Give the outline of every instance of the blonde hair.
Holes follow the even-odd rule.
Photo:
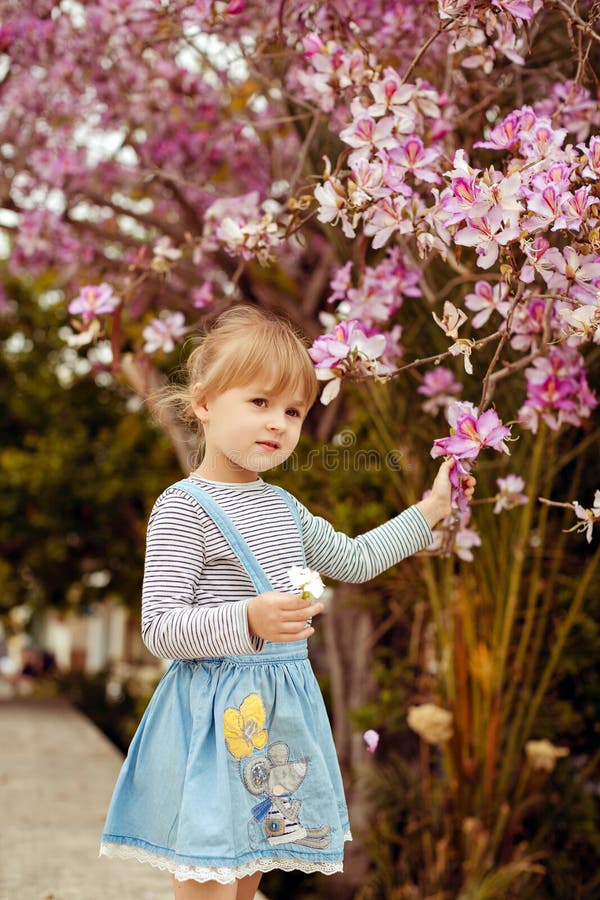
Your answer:
[[[157,404],[158,408],[174,407],[183,421],[202,435],[202,427],[194,411],[193,401],[199,392],[194,390],[196,386],[201,386],[203,396],[214,396],[229,389],[259,380],[276,395],[288,389],[298,391],[306,403],[307,409],[314,403],[318,390],[314,365],[309,356],[303,339],[290,322],[276,315],[248,305],[237,305],[223,312],[199,339],[182,369],[182,383],[169,385],[161,391]]]

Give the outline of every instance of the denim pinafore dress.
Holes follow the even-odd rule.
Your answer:
[[[266,643],[262,653],[174,661],[159,683],[139,725],[118,778],[108,813],[99,854],[137,859],[170,872],[178,879],[227,883],[256,872],[276,869],[331,874],[342,870],[344,841],[351,839],[341,776],[325,706],[308,658],[306,642]],[[194,497],[215,522],[246,569],[258,594],[274,589],[244,539],[217,503],[195,483],[186,479],[175,485]],[[299,526],[297,511],[282,492]]]

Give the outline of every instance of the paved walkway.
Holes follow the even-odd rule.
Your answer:
[[[9,700],[0,702],[0,900],[172,900],[171,880],[168,874],[136,862],[98,858],[98,844],[108,803],[122,759],[121,755],[92,723],[69,706],[58,701]]]

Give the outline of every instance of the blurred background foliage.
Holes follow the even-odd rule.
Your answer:
[[[139,602],[140,575],[143,563],[145,523],[155,497],[178,472],[169,443],[151,421],[141,403],[118,385],[100,362],[95,373],[66,346],[59,331],[69,318],[63,305],[55,305],[13,281],[7,287],[20,306],[18,322],[7,315],[0,319],[0,461],[3,488],[0,492],[0,539],[2,550],[0,569],[0,611],[25,602],[34,609],[76,607],[101,599],[107,589],[135,607]]]

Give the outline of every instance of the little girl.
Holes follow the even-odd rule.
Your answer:
[[[317,394],[315,371],[304,344],[286,322],[251,307],[237,306],[222,314],[189,359],[187,387],[173,388],[172,395],[201,431],[204,447],[202,461],[189,477],[171,486],[157,499],[149,520],[142,606],[142,636],[151,653],[174,660],[157,687],[132,742],[113,795],[102,840],[101,855],[136,858],[172,873],[177,900],[251,900],[263,873],[275,869],[331,874],[342,870],[344,841],[351,839],[341,779],[325,707],[307,656],[307,639],[315,632],[311,621],[324,607],[312,597],[306,600],[290,585],[289,568],[304,565],[334,579],[363,583],[432,542],[431,528],[450,511],[449,463],[442,464],[428,497],[384,524],[354,539],[335,531],[327,521],[313,515],[289,493],[264,481],[260,474],[284,462],[295,449],[305,417]],[[467,491],[471,496],[475,480],[468,478]]]

